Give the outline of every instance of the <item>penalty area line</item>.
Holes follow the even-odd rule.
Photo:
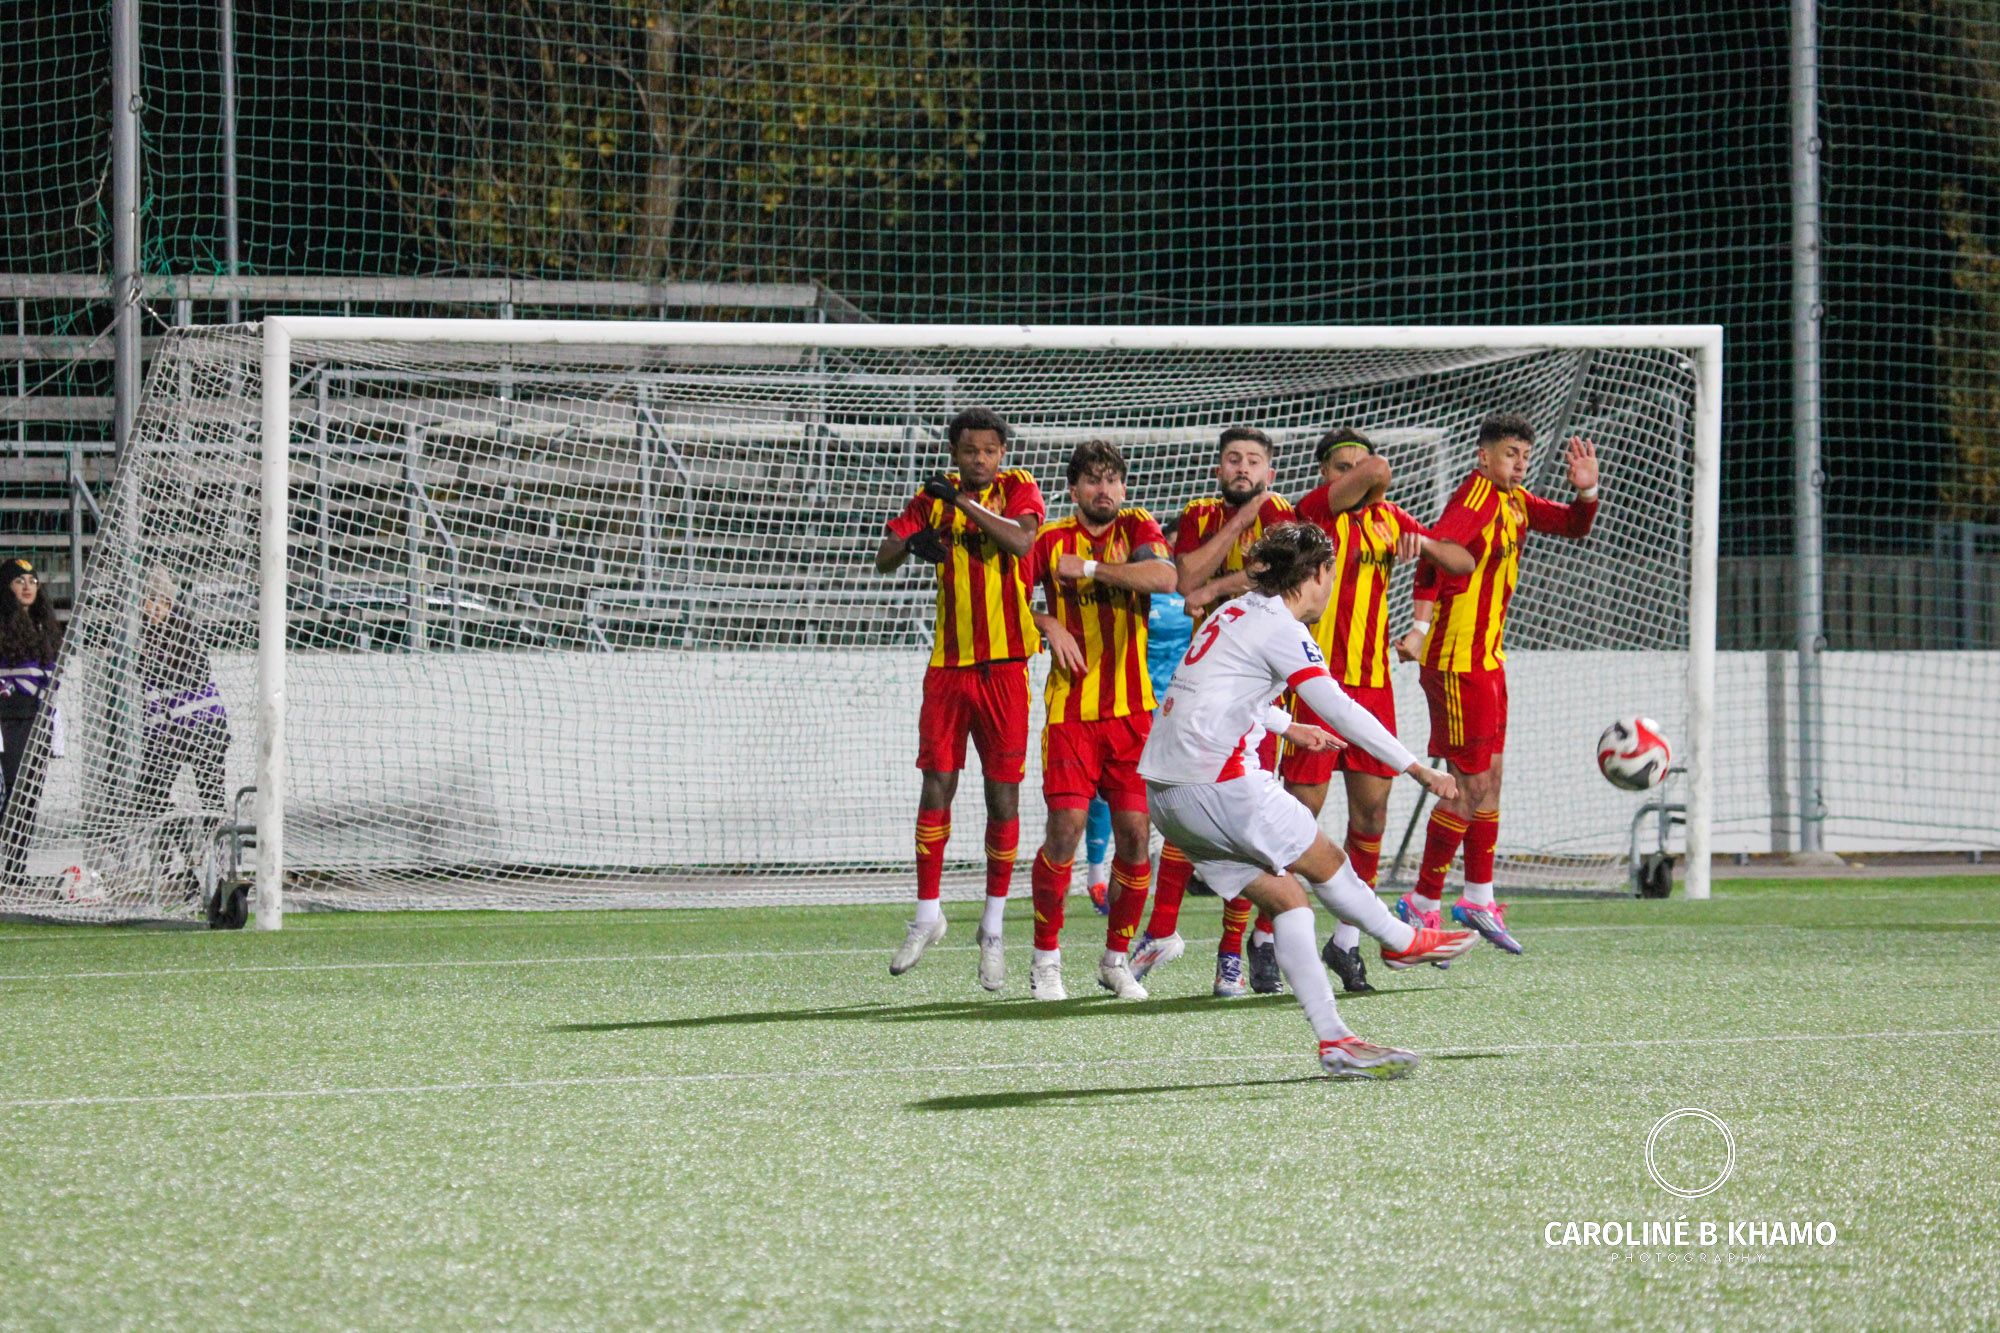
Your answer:
[[[232,1103],[524,1091],[849,1079],[1141,1067],[1196,1064],[1260,1064],[1310,1058],[1297,1050],[1280,1053],[1238,1053],[1226,1055],[1181,1055],[1116,1061],[1082,1060],[860,1067],[799,1070],[589,1076],[537,1079],[506,1079],[343,1087],[12,1099],[0,1101],[0,1110]],[[1527,1043],[1438,1049],[1427,1053],[1436,1057],[1553,1053],[1599,1050],[1877,1040],[1910,1040],[2000,1036],[2000,1027],[1951,1029],[1612,1040],[1589,1042]]]

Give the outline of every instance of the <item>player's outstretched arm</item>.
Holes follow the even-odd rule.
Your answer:
[[[1088,665],[1084,653],[1071,632],[1055,616],[1037,610],[1031,614],[1056,664],[1075,677],[1087,673]]]
[[[1040,526],[1039,515],[1011,517],[994,512],[963,491],[955,491],[954,503],[980,531],[1017,559],[1028,555]]]
[[[1378,501],[1385,495],[1392,476],[1391,467],[1385,458],[1371,454],[1329,485],[1327,495],[1327,512],[1337,515],[1362,504]]]
[[[1264,506],[1267,488],[1260,488],[1202,544],[1175,557],[1178,576],[1178,591],[1188,596],[1212,580],[1236,542],[1258,520]]]
[[[892,533],[885,535],[875,556],[875,566],[878,572],[883,574],[892,573],[903,564],[908,552],[907,543],[901,538]]]
[[[1074,581],[1089,578],[1112,587],[1144,593],[1166,594],[1177,591],[1177,576],[1173,566],[1163,558],[1158,548],[1148,545],[1134,550],[1127,561],[1087,561],[1072,553],[1064,553],[1057,558],[1055,573],[1059,579]]]
[[[1415,767],[1421,768],[1413,754],[1369,712],[1332,681],[1322,668],[1312,674],[1294,673],[1289,682],[1302,701],[1333,730],[1389,767],[1406,772]]]
[[[1569,480],[1576,493],[1575,503],[1565,504],[1530,495],[1525,495],[1527,516],[1530,530],[1573,538],[1582,538],[1590,532],[1599,508],[1599,470],[1594,443],[1574,436],[1568,443],[1566,458]]]

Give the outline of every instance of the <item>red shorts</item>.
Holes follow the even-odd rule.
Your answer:
[[[1495,757],[1504,752],[1508,712],[1508,697],[1504,670],[1461,673],[1443,671],[1424,666],[1420,674],[1431,717],[1430,754],[1447,759],[1463,773],[1480,773],[1489,770]]]
[[[1147,789],[1136,768],[1150,731],[1152,715],[1143,711],[1121,718],[1048,724],[1042,738],[1043,790],[1048,809],[1084,809],[1100,791],[1113,811],[1147,812]]]
[[[1335,772],[1350,772],[1388,779],[1398,776],[1397,772],[1358,745],[1350,743],[1346,749],[1316,752],[1302,751],[1288,745],[1278,773],[1286,783],[1302,786],[1327,784]],[[1358,686],[1339,686],[1395,736],[1397,727],[1393,688],[1385,685],[1380,687]],[[1320,727],[1339,733],[1315,714],[1303,701],[1292,696],[1284,706],[1293,713],[1296,722]]]
[[[1028,682],[1026,661],[1009,660],[968,667],[928,667],[919,722],[919,748],[916,767],[929,772],[956,772],[964,768],[968,734],[978,748],[985,778],[1018,784],[1024,776],[1028,725]]]

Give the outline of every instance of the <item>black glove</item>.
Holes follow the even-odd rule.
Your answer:
[[[922,486],[925,494],[948,505],[954,504],[958,498],[959,488],[942,474],[929,477]]]
[[[937,529],[925,528],[912,535],[906,543],[906,549],[912,554],[929,563],[942,564],[949,558],[949,547],[943,535]]]

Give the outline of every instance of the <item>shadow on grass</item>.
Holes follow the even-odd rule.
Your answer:
[[[1023,997],[897,1005],[865,1003],[786,1010],[764,1010],[695,1015],[673,1018],[552,1024],[550,1031],[583,1033],[643,1030],[672,1030],[749,1025],[832,1022],[910,1023],[939,1021],[1000,1022],[1042,1022],[1081,1018],[1128,1018],[1290,1006],[1295,1002],[1289,994],[1252,996],[1228,1001],[1200,994],[1133,1002],[1116,1000],[1108,995],[1085,995],[1062,1001],[1037,1001]],[[1376,1000],[1384,997],[1443,987],[1415,986],[1340,997],[1343,1002]]]
[[[1054,1103],[1073,1103],[1105,1098],[1146,1096],[1196,1091],[1229,1090],[1336,1081],[1321,1075],[1306,1075],[1286,1078],[1142,1086],[1052,1089],[938,1096],[906,1103],[906,1109],[922,1111],[963,1111],[1031,1107]]]

